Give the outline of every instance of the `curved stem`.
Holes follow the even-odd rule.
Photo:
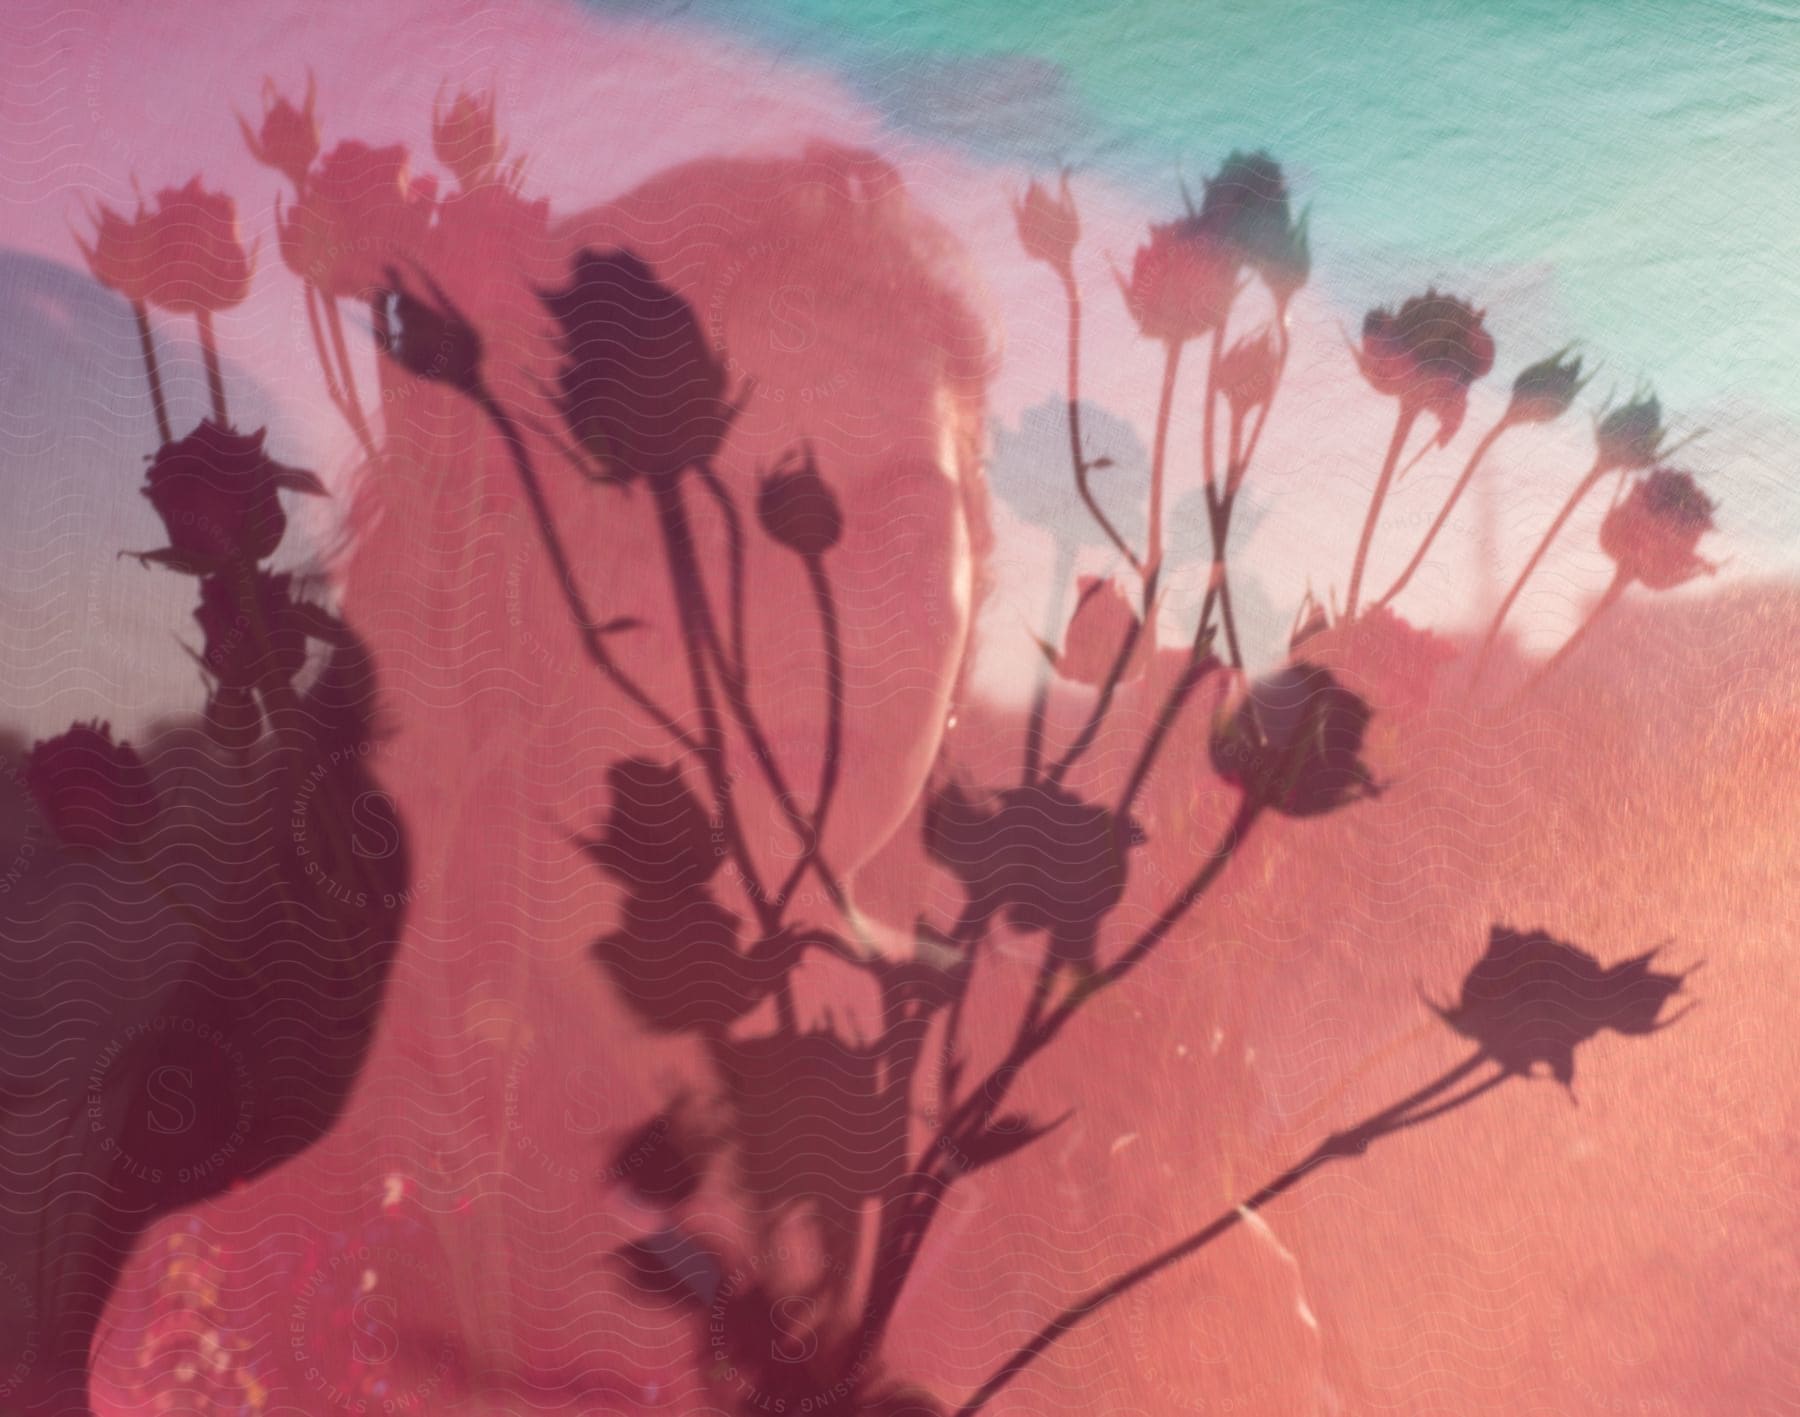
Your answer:
[[[132,306],[160,441],[164,446],[172,441],[172,434],[163,387],[146,306],[143,301],[133,301]]]
[[[1503,415],[1475,446],[1465,467],[1406,568],[1385,594],[1375,604],[1384,607],[1403,590],[1423,562],[1430,548],[1473,478],[1483,459],[1500,437],[1512,425],[1507,414]]]
[[[225,394],[219,361],[211,311],[203,308],[195,312],[209,394],[214,421],[223,428],[228,422]]]
[[[841,760],[843,716],[843,663],[839,617],[821,556],[806,556],[805,562],[824,641],[827,671],[827,726],[820,780],[805,848],[776,895],[777,904],[784,904],[817,856],[821,847],[826,820],[837,789]]]
[[[613,660],[605,645],[594,616],[581,593],[542,485],[514,420],[485,386],[476,389],[475,399],[505,442],[537,525],[539,535],[588,658],[634,704],[683,749],[698,753],[700,743],[657,703]]]
[[[1166,343],[1166,353],[1154,435],[1147,541],[1144,568],[1146,615],[1153,599],[1155,585],[1163,558],[1162,531],[1165,470],[1168,434],[1178,371],[1183,345],[1178,339]],[[1155,648],[1152,631],[1151,648]]]
[[[1343,618],[1349,620],[1354,618],[1363,574],[1375,529],[1401,452],[1416,415],[1416,411],[1403,402],[1396,418],[1394,429],[1364,524],[1350,578]]]
[[[1478,1052],[1399,1103],[1344,1132],[1332,1134],[1306,1157],[1189,1237],[1147,1259],[1064,1309],[1000,1366],[956,1412],[954,1417],[972,1417],[1059,1338],[1114,1300],[1210,1244],[1252,1214],[1300,1183],[1309,1173],[1331,1160],[1360,1155],[1371,1141],[1465,1105],[1505,1080],[1507,1073],[1498,1073],[1451,1101],[1409,1117],[1405,1115],[1412,1108],[1450,1089],[1486,1061],[1486,1054]]]
[[[1580,504],[1605,475],[1607,469],[1597,461],[1572,492],[1502,601],[1484,639],[1471,676],[1471,686],[1479,682],[1490,657],[1499,632],[1525,585],[1556,538]]]
[[[1092,493],[1089,481],[1091,465],[1085,457],[1080,429],[1079,386],[1081,307],[1079,291],[1071,273],[1062,275],[1068,313],[1067,362],[1068,398],[1067,404],[1071,457],[1078,492],[1091,516],[1133,569],[1141,574],[1145,567],[1100,507]]]

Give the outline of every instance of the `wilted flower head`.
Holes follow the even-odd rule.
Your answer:
[[[320,130],[314,111],[316,92],[314,77],[309,69],[305,102],[297,110],[286,97],[277,93],[271,80],[265,78],[263,90],[264,115],[259,131],[253,132],[240,114],[238,121],[248,147],[257,161],[284,174],[299,188],[304,186],[307,173],[320,148]]]
[[[1266,327],[1256,335],[1239,337],[1221,357],[1217,378],[1218,389],[1234,413],[1241,417],[1268,404],[1273,396],[1279,363],[1279,353],[1273,330]]]
[[[492,93],[480,98],[461,91],[446,109],[434,99],[432,131],[433,149],[439,161],[455,174],[462,188],[467,191],[491,180],[505,151],[495,124],[495,99]]]
[[[376,149],[353,139],[339,143],[327,154],[290,210],[277,209],[280,248],[286,265],[329,297],[357,297],[383,288],[385,269],[421,259],[434,208],[435,184],[430,178],[412,179],[407,151],[401,144]]]
[[[1715,528],[1712,515],[1716,507],[1688,473],[1671,468],[1657,468],[1636,483],[1603,520],[1600,535],[1602,548],[1630,578],[1654,590],[1668,589],[1717,570],[1717,565],[1695,554],[1699,537]]]
[[[1237,258],[1234,249],[1212,237],[1198,214],[1191,213],[1173,222],[1151,226],[1149,242],[1135,252],[1129,284],[1120,277],[1120,287],[1131,315],[1146,337],[1176,344],[1208,333],[1225,319],[1237,289]]]
[[[1218,776],[1240,788],[1251,801],[1290,816],[1319,815],[1378,792],[1359,756],[1372,715],[1367,705],[1322,666],[1300,661],[1249,685],[1230,712],[1212,728],[1210,758]]]
[[[142,840],[158,807],[146,767],[129,742],[113,742],[109,723],[78,723],[56,737],[36,743],[26,764],[25,783],[57,838],[67,846],[103,850]]]
[[[314,473],[275,462],[264,449],[266,430],[245,434],[208,419],[182,439],[167,444],[154,455],[142,492],[166,525],[170,546],[148,556],[183,572],[202,575],[231,566],[258,562],[274,553],[286,529],[286,517],[277,494],[282,489],[323,496],[326,489]]]
[[[1581,376],[1581,357],[1567,358],[1570,349],[1566,348],[1520,371],[1514,382],[1512,396],[1507,415],[1514,422],[1550,422],[1561,416],[1588,381]]]
[[[1055,195],[1035,180],[1030,183],[1023,201],[1014,200],[1013,208],[1021,243],[1028,255],[1049,265],[1066,279],[1072,279],[1072,254],[1080,233],[1079,217],[1071,195],[1066,172],[1061,179],[1059,192]]]
[[[559,407],[572,434],[615,479],[629,482],[640,476],[671,476],[714,454],[726,435],[734,412],[725,399],[726,370],[707,340],[689,303],[657,278],[643,260],[626,249],[602,253],[589,249],[577,255],[568,286],[540,294],[543,302],[558,323],[564,359],[558,374]]]
[[[1461,425],[1469,386],[1491,370],[1495,354],[1494,341],[1483,325],[1483,312],[1455,297],[1431,291],[1405,300],[1396,313],[1380,307],[1365,317],[1361,347],[1354,351],[1362,373],[1376,391],[1400,399],[1404,408],[1432,411],[1440,422],[1439,444],[1447,443]]]
[[[1634,397],[1632,401],[1606,411],[1596,426],[1597,466],[1600,470],[1648,468],[1661,456],[1665,432],[1660,405],[1654,394],[1646,391]]]
[[[1111,578],[1081,577],[1078,583],[1078,600],[1065,632],[1064,643],[1054,662],[1058,675],[1077,683],[1098,687],[1105,682],[1127,639],[1139,630],[1140,620],[1124,588]],[[1131,679],[1143,669],[1141,663],[1129,663],[1120,678]]]
[[[837,498],[819,472],[810,445],[805,448],[794,467],[792,458],[761,482],[756,505],[759,522],[772,539],[805,557],[821,556],[836,546],[842,534],[843,519]]]
[[[1491,929],[1487,951],[1466,975],[1455,1007],[1432,1006],[1453,1029],[1478,1043],[1490,1058],[1512,1073],[1528,1077],[1540,1062],[1566,1087],[1573,1083],[1574,1049],[1606,1028],[1634,1036],[1653,1032],[1672,1020],[1658,1022],[1661,1009],[1680,988],[1686,976],[1656,972],[1649,967],[1654,951],[1605,968],[1591,955],[1540,930],[1526,934],[1500,925]]]
[[[685,784],[679,767],[643,758],[630,758],[611,765],[607,777],[611,805],[602,837],[583,843],[592,858],[637,894],[665,898],[703,883],[718,870],[722,857],[714,850],[709,816]]]

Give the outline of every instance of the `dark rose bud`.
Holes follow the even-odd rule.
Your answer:
[[[1214,727],[1209,748],[1215,771],[1261,805],[1291,816],[1319,815],[1378,792],[1359,757],[1372,714],[1366,704],[1322,667],[1301,661],[1250,685],[1233,709]]]
[[[447,384],[464,392],[473,392],[479,385],[483,350],[479,333],[430,276],[423,277],[436,303],[428,304],[409,291],[396,270],[390,267],[386,273],[392,292],[376,306],[379,344],[394,360],[419,378]]]
[[[1565,1087],[1572,1085],[1575,1049],[1607,1028],[1633,1036],[1653,1032],[1674,1020],[1658,1020],[1663,1006],[1679,991],[1685,977],[1649,970],[1652,954],[1638,955],[1610,968],[1601,966],[1595,957],[1540,930],[1525,933],[1499,925],[1491,929],[1487,951],[1466,974],[1455,1007],[1432,1006],[1453,1029],[1478,1043],[1485,1053],[1509,1073],[1530,1077],[1541,1064]]]
[[[1067,279],[1072,279],[1072,254],[1080,233],[1078,214],[1072,199],[1066,173],[1062,177],[1058,194],[1054,196],[1034,179],[1030,184],[1024,199],[1012,203],[1021,243],[1028,255],[1049,265]]]
[[[1149,242],[1136,251],[1129,283],[1120,278],[1120,287],[1130,313],[1146,337],[1177,344],[1208,333],[1225,319],[1236,292],[1237,262],[1235,249],[1211,236],[1196,213],[1172,222],[1151,227]]]
[[[304,186],[307,173],[320,148],[320,130],[314,111],[316,85],[310,70],[304,104],[299,110],[275,90],[272,81],[265,80],[263,90],[264,117],[258,132],[253,132],[240,114],[238,120],[245,140],[254,158],[260,163],[282,173],[298,188]]]
[[[1432,412],[1440,422],[1439,445],[1447,443],[1462,423],[1469,385],[1491,371],[1495,354],[1494,342],[1483,324],[1483,312],[1457,298],[1432,291],[1406,300],[1395,313],[1384,308],[1373,310],[1365,317],[1361,347],[1353,351],[1365,378],[1377,392],[1402,400],[1403,407]]]
[[[1578,356],[1570,360],[1566,348],[1525,369],[1516,377],[1507,416],[1511,421],[1525,423],[1547,423],[1559,418],[1571,405],[1588,380],[1581,377],[1582,359]]]
[[[204,577],[200,585],[201,601],[193,615],[204,636],[202,664],[221,686],[252,689],[274,678],[291,683],[303,667],[306,654],[305,624],[290,594],[291,576],[260,573],[249,579],[223,574]]]
[[[1294,230],[1285,176],[1279,164],[1264,151],[1247,154],[1234,151],[1227,157],[1216,176],[1207,180],[1198,219],[1210,237],[1234,250],[1240,259],[1262,271],[1266,267],[1281,267],[1291,258]]]
[[[1627,576],[1654,590],[1668,589],[1717,570],[1717,565],[1695,554],[1699,537],[1714,529],[1714,505],[1689,474],[1670,468],[1658,468],[1637,482],[1603,520],[1600,535],[1601,546]]]
[[[1601,470],[1649,468],[1661,454],[1665,434],[1659,401],[1653,394],[1646,391],[1636,396],[1632,401],[1604,413],[1596,428],[1597,465]]]
[[[620,1184],[645,1203],[668,1207],[679,1206],[692,1198],[705,1178],[708,1159],[714,1148],[713,1140],[700,1131],[688,1114],[688,1109],[679,1103],[660,1112],[632,1132],[618,1146],[603,1173],[606,1182]]]
[[[842,514],[835,495],[824,481],[808,447],[795,468],[777,471],[762,481],[756,502],[759,521],[771,538],[805,557],[820,557],[837,545],[842,533]]]
[[[155,455],[142,491],[163,521],[169,536],[169,548],[148,556],[192,575],[260,561],[275,552],[286,529],[286,517],[277,494],[284,489],[324,496],[325,487],[313,473],[276,463],[264,450],[265,429],[246,435],[207,419],[183,439],[167,444]]]
[[[1074,682],[1094,686],[1104,684],[1127,638],[1139,630],[1139,618],[1123,588],[1110,578],[1082,577],[1078,583],[1079,598],[1065,634],[1064,646],[1056,659],[1057,673]],[[1135,677],[1142,664],[1127,667],[1121,679]]]
[[[1257,335],[1240,337],[1221,357],[1216,384],[1234,413],[1241,418],[1269,403],[1273,396],[1279,362],[1277,344],[1272,330],[1266,328]]]
[[[677,766],[636,757],[613,764],[607,772],[611,806],[602,837],[583,843],[591,857],[638,895],[665,897],[702,885],[719,868],[722,852],[715,851],[710,818],[686,785]]]
[[[59,736],[36,743],[27,762],[24,781],[58,839],[66,846],[104,850],[142,841],[158,808],[146,766],[128,742],[113,743],[109,723],[77,724]]]
[[[766,995],[770,976],[754,967],[739,948],[739,919],[700,888],[672,890],[665,884],[668,872],[652,867],[648,880],[638,883],[626,901],[621,928],[595,943],[594,955],[625,1000],[645,1025],[660,1032],[717,1032],[757,1005]]]
[[[1091,969],[1100,922],[1123,898],[1127,877],[1129,847],[1141,843],[1142,832],[1132,821],[1120,822],[1108,808],[1082,800],[1044,781],[1011,789],[1001,795],[992,830],[993,861],[1001,868],[1000,892],[1009,922],[1017,929],[1047,931],[1056,954],[1068,963]]]
[[[569,285],[540,295],[559,326],[564,360],[558,373],[558,406],[572,435],[616,480],[672,476],[717,452],[735,412],[725,400],[726,370],[708,343],[691,306],[631,251],[584,251],[576,258]]]

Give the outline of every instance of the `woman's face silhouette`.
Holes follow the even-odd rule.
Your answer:
[[[824,855],[840,875],[856,868],[892,833],[912,803],[936,754],[968,646],[977,561],[986,532],[975,459],[985,338],[945,280],[946,236],[920,224],[886,166],[847,153],[816,151],[805,162],[696,164],[668,173],[620,201],[567,222],[552,242],[564,266],[580,251],[630,249],[687,302],[742,407],[716,462],[718,479],[736,502],[745,527],[744,625],[751,698],[798,808],[809,813],[818,791],[831,694],[820,614],[804,560],[756,525],[759,479],[806,448],[843,509],[843,535],[822,560],[842,637],[842,749],[837,793],[824,836]],[[620,663],[669,709],[685,716],[693,702],[666,552],[649,489],[589,488],[570,537],[584,590],[600,618],[633,617],[644,625],[610,641]],[[767,877],[780,877],[800,845],[742,734],[733,733],[729,767],[752,854]],[[716,502],[692,472],[683,483],[708,595],[721,628],[731,621],[727,527]],[[621,715],[608,715],[608,754],[667,751],[667,739]]]

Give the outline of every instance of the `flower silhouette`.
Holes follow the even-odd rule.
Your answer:
[[[315,114],[316,84],[309,71],[305,101],[298,109],[266,79],[263,90],[264,115],[259,128],[254,131],[240,114],[237,120],[247,145],[256,161],[286,175],[298,190],[305,185],[308,172],[320,149],[320,128]]]
[[[1607,513],[1600,530],[1601,547],[1617,564],[1620,574],[1655,590],[1668,589],[1714,571],[1718,566],[1694,553],[1700,536],[1714,529],[1714,505],[1688,473],[1665,467],[1656,469],[1634,484],[1628,494]]]
[[[1080,234],[1079,216],[1069,190],[1066,172],[1055,195],[1035,180],[1030,183],[1024,198],[1012,203],[1021,244],[1028,255],[1049,265],[1067,280],[1073,280],[1072,255]]]
[[[1565,1087],[1573,1085],[1575,1048],[1607,1028],[1626,1034],[1648,1034],[1668,1025],[1658,1018],[1665,1003],[1680,990],[1686,975],[1657,972],[1650,968],[1654,950],[1605,968],[1591,955],[1540,930],[1525,933],[1497,925],[1491,929],[1487,951],[1465,977],[1455,1006],[1431,1005],[1453,1029],[1476,1042],[1506,1073],[1529,1077],[1540,1063]]]
[[[1541,423],[1554,421],[1567,411],[1574,399],[1589,381],[1581,375],[1582,361],[1580,357],[1568,358],[1569,350],[1564,349],[1524,369],[1516,376],[1507,413],[1508,421],[1523,423]]]
[[[680,892],[704,884],[720,867],[722,855],[713,848],[712,823],[674,765],[634,757],[611,765],[607,778],[611,804],[603,836],[583,843],[590,857],[634,891]]]
[[[491,180],[504,153],[495,122],[495,100],[492,94],[482,98],[460,91],[453,102],[441,110],[434,101],[432,123],[433,153],[457,178],[463,190],[470,190]]]
[[[1363,375],[1377,392],[1399,399],[1406,410],[1432,412],[1440,422],[1439,444],[1449,443],[1465,415],[1468,387],[1491,370],[1495,355],[1494,341],[1483,324],[1483,313],[1461,299],[1429,290],[1425,295],[1409,298],[1395,312],[1381,307],[1365,316],[1361,346],[1354,351]]]
[[[432,220],[436,188],[431,178],[413,179],[406,150],[401,144],[378,148],[348,139],[328,152],[290,209],[277,208],[279,243],[284,262],[298,276],[331,297],[356,297],[382,288],[385,268],[419,256]]]
[[[264,449],[266,429],[247,435],[209,419],[180,441],[165,445],[154,457],[142,490],[168,531],[169,547],[146,555],[189,574],[203,575],[226,567],[259,561],[274,553],[286,529],[286,516],[277,494],[282,489],[323,496],[326,490],[314,473],[275,462]]]
[[[1616,469],[1640,469],[1650,467],[1660,456],[1665,435],[1660,404],[1655,395],[1646,391],[1641,393],[1625,404],[1612,408],[1603,415],[1596,427],[1597,452],[1595,473]]]
[[[141,203],[134,217],[127,219],[103,203],[99,208],[96,228],[91,245],[77,236],[76,241],[95,279],[135,304],[148,304],[159,275],[161,234],[153,214],[146,212]]]
[[[1292,218],[1287,183],[1280,164],[1265,152],[1244,153],[1235,151],[1229,154],[1215,177],[1207,179],[1198,218],[1202,230],[1259,273],[1283,304],[1307,279],[1310,265],[1304,222],[1296,224]]]
[[[142,840],[158,807],[145,763],[127,741],[114,742],[108,722],[78,723],[56,737],[35,744],[25,770],[25,783],[57,838],[68,847],[107,850]]]
[[[756,506],[759,522],[772,539],[807,558],[823,555],[837,544],[842,534],[843,518],[836,496],[820,474],[809,446],[800,458],[798,466],[781,468],[763,480],[759,488]]]
[[[725,401],[726,372],[688,303],[660,281],[639,257],[624,249],[603,254],[587,249],[576,258],[568,286],[540,294],[559,327],[564,359],[558,375],[558,405],[571,433],[613,480],[629,483],[641,476],[668,477],[715,453],[729,427],[733,411]]]
[[[1135,252],[1130,280],[1118,279],[1130,314],[1144,336],[1175,345],[1207,334],[1224,320],[1237,289],[1236,251],[1215,239],[1198,214],[1191,213],[1172,222],[1151,226],[1149,241]]]
[[[1106,681],[1128,638],[1138,631],[1139,618],[1122,586],[1110,578],[1080,577],[1077,603],[1066,630],[1063,646],[1054,663],[1058,674],[1074,682],[1097,687]],[[1121,682],[1136,677],[1142,666],[1129,664],[1121,675]]]
[[[1249,685],[1231,712],[1215,725],[1210,741],[1211,760],[1218,775],[1240,788],[1249,800],[1292,817],[1318,815],[1379,792],[1359,757],[1372,715],[1366,703],[1320,665],[1300,661]]]
[[[1278,374],[1279,353],[1273,330],[1266,328],[1255,335],[1246,335],[1234,342],[1220,360],[1217,378],[1218,392],[1223,395],[1235,416],[1242,418],[1268,404],[1273,396]]]
[[[181,188],[159,191],[152,225],[155,271],[149,290],[149,303],[180,313],[214,312],[240,304],[248,293],[253,267],[252,257],[242,243],[234,199],[226,195],[205,190],[197,176]]]

